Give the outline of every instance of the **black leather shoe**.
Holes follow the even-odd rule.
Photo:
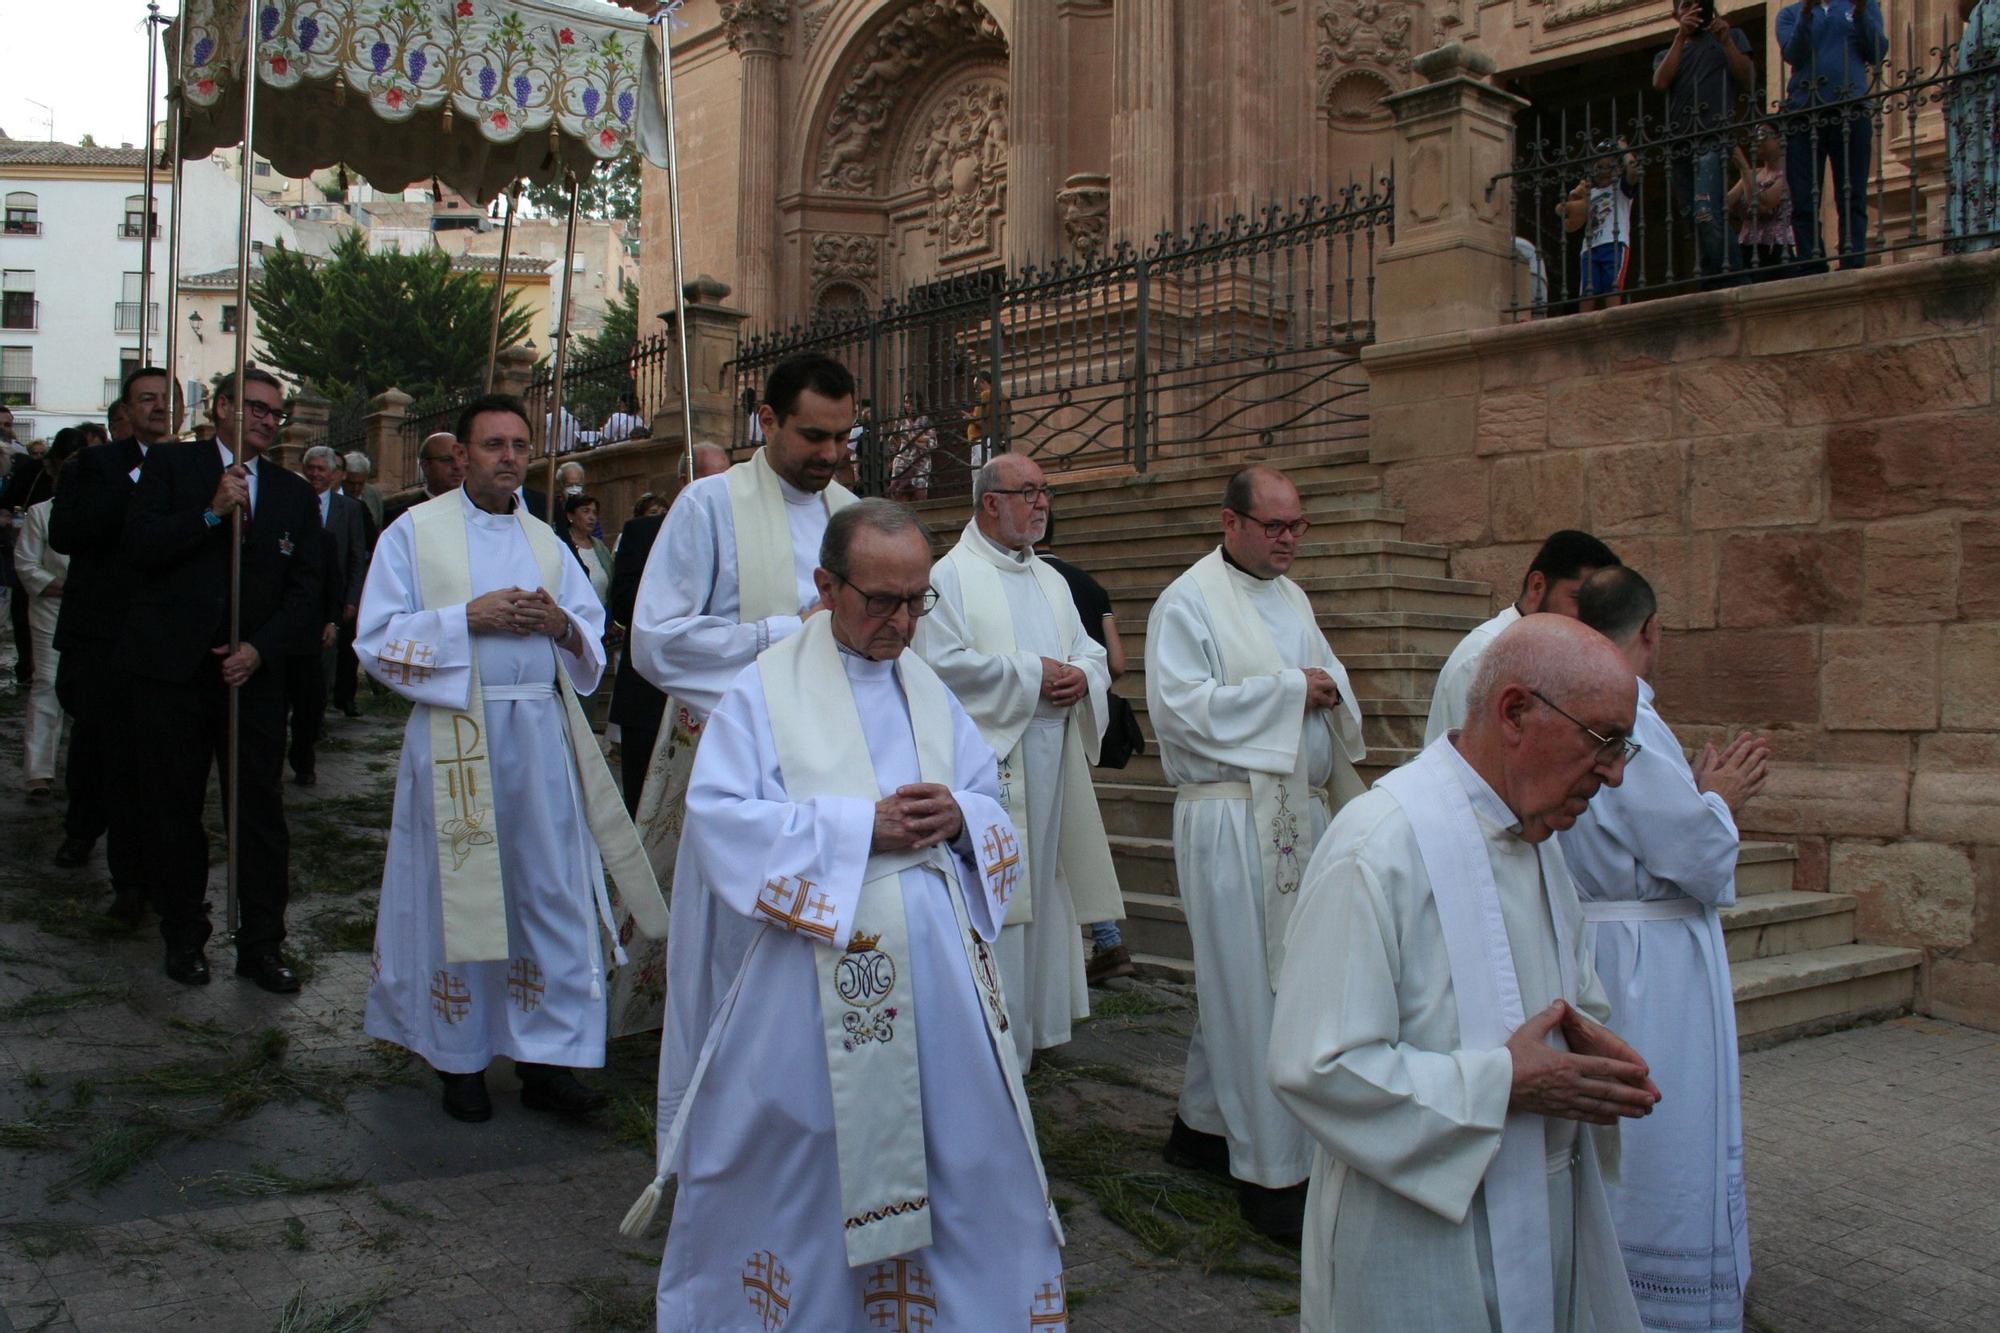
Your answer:
[[[52,858],[55,865],[61,868],[79,868],[87,863],[93,851],[94,841],[73,837],[66,837]]]
[[[1162,1155],[1169,1164],[1184,1169],[1205,1173],[1224,1179],[1230,1179],[1229,1149],[1226,1137],[1193,1130],[1176,1115]]]
[[[607,1107],[610,1102],[609,1096],[582,1083],[570,1070],[553,1066],[516,1063],[522,1082],[522,1104],[527,1108],[576,1117],[588,1116]]]
[[[1238,1185],[1240,1211],[1247,1225],[1268,1238],[1289,1245],[1297,1245],[1301,1240],[1307,1187],[1303,1184],[1275,1190],[1239,1180]]]
[[[135,929],[144,923],[147,909],[143,895],[116,891],[112,904],[106,909],[105,914],[110,920],[127,929]]]
[[[295,774],[293,778],[294,785],[308,788],[316,786],[316,771],[306,771]]]
[[[357,718],[361,714],[357,704],[351,702],[345,704],[339,705],[339,710],[345,717],[352,718]]]
[[[484,1081],[483,1071],[470,1073],[449,1073],[437,1071],[443,1086],[442,1102],[445,1112],[453,1118],[466,1123],[481,1123],[491,1119],[493,1112],[492,1103]]]
[[[209,963],[201,949],[196,948],[189,950],[169,950],[165,955],[164,970],[168,977],[185,985],[194,986],[207,985],[211,978]]]
[[[273,949],[239,956],[236,968],[237,975],[248,978],[267,992],[286,994],[299,992],[301,985],[298,977],[285,963],[277,951]]]

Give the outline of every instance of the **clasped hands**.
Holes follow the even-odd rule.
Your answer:
[[[1642,1057],[1611,1030],[1591,1020],[1559,998],[1518,1027],[1505,1044],[1513,1060],[1513,1080],[1508,1109],[1601,1125],[1613,1125],[1618,1119],[1648,1116],[1662,1097]],[[1565,1052],[1547,1044],[1546,1037],[1559,1027],[1569,1049]]]
[[[1335,708],[1341,703],[1341,696],[1337,682],[1324,669],[1310,667],[1303,670],[1306,682],[1306,692],[1304,707],[1307,713]]]
[[[484,593],[466,605],[468,629],[475,633],[509,633],[522,637],[536,633],[545,634],[560,641],[568,637],[571,623],[567,615],[546,589],[538,588],[532,591],[516,588],[506,588]]]
[[[1056,707],[1067,708],[1080,700],[1088,693],[1088,679],[1081,669],[1048,657],[1042,657],[1041,697]]]
[[[924,849],[951,841],[958,836],[963,827],[963,815],[950,789],[942,784],[919,783],[902,786],[876,803],[871,853]]]

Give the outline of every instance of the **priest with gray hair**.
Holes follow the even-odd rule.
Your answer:
[[[1302,1330],[1425,1329],[1634,1333],[1641,1327],[1606,1201],[1604,1179],[1616,1173],[1619,1122],[1650,1114],[1662,1097],[1639,1053],[1612,1032],[1575,888],[1553,835],[1572,826],[1602,787],[1618,785],[1635,753],[1633,676],[1621,655],[1598,633],[1565,617],[1536,613],[1500,632],[1480,659],[1463,729],[1452,731],[1340,811],[1309,865],[1291,923],[1269,1051],[1271,1085],[1316,1140],[1302,1255]]]
[[[1061,1230],[1040,1164],[1025,1094],[1007,1038],[994,953],[1014,874],[1014,829],[1000,798],[994,755],[965,711],[910,643],[934,605],[928,532],[907,508],[871,498],[829,517],[813,577],[820,598],[799,627],[739,674],[709,716],[692,772],[674,892],[676,929],[711,935],[713,917],[733,916],[754,932],[702,1037],[693,1076],[681,1083],[663,1049],[657,1174],[626,1218],[626,1234],[639,1234],[675,1175],[679,1181],[658,1287],[658,1328],[983,1328],[1034,1322],[1062,1326]],[[670,1007],[699,1002],[670,989]]]

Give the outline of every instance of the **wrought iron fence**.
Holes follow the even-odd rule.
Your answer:
[[[1945,30],[1922,62],[1896,70],[1880,62],[1830,74],[1793,67],[1785,97],[1772,106],[1748,95],[1716,113],[1705,104],[1674,107],[1651,90],[1574,112],[1524,113],[1517,133],[1516,166],[1489,182],[1488,196],[1511,189],[1516,221],[1516,279],[1511,313],[1522,316],[1570,313],[1639,296],[1663,295],[1863,266],[1871,258],[1986,249],[2000,237],[2000,41],[1952,42]],[[1906,27],[1900,50],[1915,52],[1916,31]]]
[[[1027,452],[1052,471],[1122,464],[1143,471],[1156,462],[1365,436],[1358,351],[1374,337],[1374,261],[1392,236],[1393,179],[1372,172],[1331,193],[1160,236],[1141,250],[1124,244],[1083,261],[954,276],[888,299],[880,307],[750,336],[728,366],[740,408],[733,445],[739,450],[758,441],[755,413],[765,378],[782,358],[813,350],[841,359],[859,380],[858,480],[864,492],[916,499],[965,492],[973,470],[996,451]]]

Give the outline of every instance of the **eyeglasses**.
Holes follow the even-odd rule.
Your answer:
[[[1052,500],[1052,489],[1045,484],[1008,489],[996,488],[983,492],[986,494],[1023,496],[1031,506],[1036,500]]]
[[[290,413],[281,406],[275,407],[253,400],[246,400],[244,408],[248,415],[265,420],[270,420],[282,425],[288,422]]]
[[[1642,745],[1628,737],[1607,737],[1595,731],[1553,703],[1538,691],[1530,690],[1533,697],[1571,722],[1598,743],[1599,749],[1596,759],[1599,764],[1612,764],[1630,761],[1643,751]]]
[[[1247,523],[1260,528],[1268,540],[1276,540],[1281,536],[1289,532],[1295,539],[1303,536],[1310,529],[1310,521],[1303,517],[1290,521],[1261,519],[1241,511],[1229,510]]]
[[[899,609],[907,609],[913,617],[922,618],[935,608],[940,596],[935,588],[927,588],[921,593],[906,597],[891,593],[870,592],[857,586],[841,574],[834,573],[833,578],[862,596],[866,613],[873,618],[886,618]]]

